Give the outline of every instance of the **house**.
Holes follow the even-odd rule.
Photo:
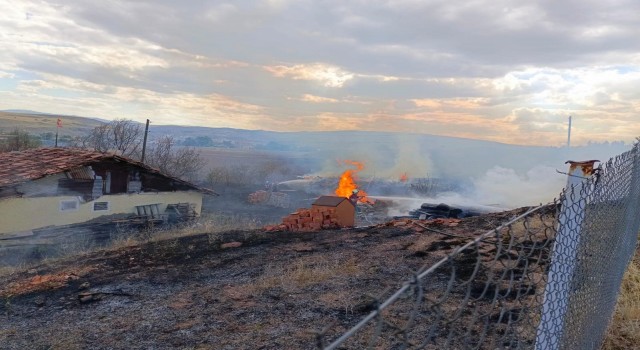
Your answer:
[[[335,217],[339,226],[342,227],[351,227],[355,226],[355,205],[348,199],[344,197],[332,196],[322,196],[312,203],[312,209],[317,209],[321,210],[325,208],[333,208],[335,211]]]
[[[200,216],[203,194],[215,194],[215,192],[163,173],[140,162],[113,154],[105,154],[88,150],[67,148],[39,148],[16,152],[0,153],[0,237],[32,235],[34,230],[50,227],[78,224],[94,221],[99,218],[134,218],[161,221],[182,219]]]

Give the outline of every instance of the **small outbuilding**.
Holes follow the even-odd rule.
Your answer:
[[[348,198],[336,196],[320,196],[312,205],[312,209],[334,208],[335,212],[335,216],[338,221],[338,225],[341,227],[351,227],[355,226],[355,206]]]
[[[153,220],[161,222],[193,218],[200,215],[203,195],[216,193],[183,180],[163,173],[140,162],[113,154],[106,154],[81,149],[61,148],[40,148],[17,152],[0,153],[0,240],[13,236],[35,236],[37,230],[46,227],[66,226],[95,221],[99,218],[110,218],[133,217],[146,222]]]

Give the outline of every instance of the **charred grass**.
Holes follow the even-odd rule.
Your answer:
[[[353,321],[368,310],[361,304],[367,291],[397,282],[397,268],[408,254],[404,245],[386,245],[388,239],[409,241],[415,239],[413,231],[389,228],[384,230],[352,231],[328,231],[317,233],[266,233],[259,230],[241,230],[211,233],[188,232],[171,238],[150,240],[143,243],[132,241],[111,248],[51,261],[24,269],[17,268],[1,277],[0,294],[0,348],[14,349],[37,348],[93,349],[130,348],[132,343],[142,348],[280,349],[285,348],[313,348],[313,337],[308,330],[320,329],[331,319],[337,318]],[[225,243],[240,242],[240,247],[224,248]],[[380,254],[384,254],[384,264],[380,260]]]
[[[417,232],[408,227],[380,226],[360,229],[299,233],[282,232],[269,233],[256,229],[213,232],[211,227],[187,228],[174,234],[145,240],[125,240],[109,248],[46,262],[40,265],[7,269],[0,279],[0,349],[44,348],[55,349],[183,348],[188,349],[315,349],[314,332],[333,324],[331,336],[338,335],[372,311],[375,299],[395,288],[422,266],[436,262],[457,247],[485,231],[484,226],[493,228],[519,213],[509,213],[465,220],[458,226],[440,234],[433,232]],[[638,288],[638,260],[628,274],[605,349],[629,348],[638,342]],[[498,236],[506,246],[517,244],[532,246],[532,241],[547,242],[548,217],[538,221],[516,226]],[[400,303],[386,311],[388,321],[402,325],[409,304]],[[512,293],[533,296],[543,290],[522,285],[510,287]],[[486,314],[496,320],[495,329],[501,329],[500,319],[520,317],[515,307],[505,315]],[[452,260],[461,274],[469,262]],[[476,293],[471,296],[479,302],[493,291]],[[487,250],[475,252],[473,258],[488,256],[495,253]],[[515,271],[523,261],[515,261],[504,268]],[[510,303],[510,296],[496,283],[495,288]],[[432,287],[446,282],[435,274]],[[443,310],[455,311],[455,301],[451,305],[443,304]],[[531,264],[537,263],[539,256],[532,254],[528,258]],[[524,231],[532,233],[526,241],[521,238]],[[535,283],[541,276],[527,276]],[[477,276],[487,277],[481,267]],[[363,335],[371,334],[374,329],[365,329]]]
[[[325,231],[313,233],[267,233],[260,230],[239,230],[220,232],[181,231],[170,237],[156,237],[145,241],[123,240],[119,245],[73,257],[50,261],[24,270],[17,269],[4,276],[0,289],[0,316],[7,321],[0,323],[0,348],[16,349],[31,348],[90,348],[95,349],[130,348],[132,343],[141,348],[278,349],[286,348],[315,349],[314,332],[334,323],[331,336],[338,335],[373,310],[376,298],[393,289],[420,267],[441,259],[455,247],[483,231],[463,223],[450,232],[451,236],[415,231],[408,227],[380,226],[349,230]],[[401,323],[405,314],[401,304],[387,312],[390,321]]]

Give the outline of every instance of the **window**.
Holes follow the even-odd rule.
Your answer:
[[[109,202],[94,202],[93,209],[93,211],[108,211],[109,209]]]
[[[79,202],[76,200],[61,200],[60,203],[59,207],[60,211],[74,211],[78,210],[79,206]]]

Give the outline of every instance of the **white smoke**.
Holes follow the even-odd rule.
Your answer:
[[[427,178],[435,175],[433,163],[428,152],[421,151],[420,138],[416,135],[406,135],[402,136],[398,136],[394,148],[393,166],[379,172],[380,177],[398,180],[402,174],[406,174],[410,178]]]
[[[399,180],[404,173],[410,178],[428,178],[436,175],[435,168],[428,152],[421,146],[421,135],[403,135],[399,134],[383,142],[373,139],[370,143],[343,148],[337,151],[328,152],[319,171],[313,174],[325,177],[338,176],[347,169],[355,169],[344,160],[356,161],[361,163],[365,166],[362,171],[358,173],[358,177],[362,180],[380,179]]]
[[[566,182],[566,175],[559,174],[556,169],[548,166],[537,166],[531,169],[524,174],[519,174],[513,169],[495,166],[479,177],[472,180],[473,188],[463,191],[442,193],[429,197],[373,197],[393,202],[388,215],[395,216],[407,215],[411,210],[419,209],[422,203],[429,203],[433,204],[444,203],[453,207],[472,207],[484,212],[500,211],[525,206],[534,206],[548,203],[559,195]]]
[[[566,175],[559,174],[554,168],[547,166],[537,166],[529,170],[523,175],[518,174],[515,170],[496,166],[488,171],[481,177],[473,181],[474,187],[472,197],[480,203],[490,205],[496,205],[504,207],[511,208],[544,204],[549,202],[558,196],[566,182]]]

